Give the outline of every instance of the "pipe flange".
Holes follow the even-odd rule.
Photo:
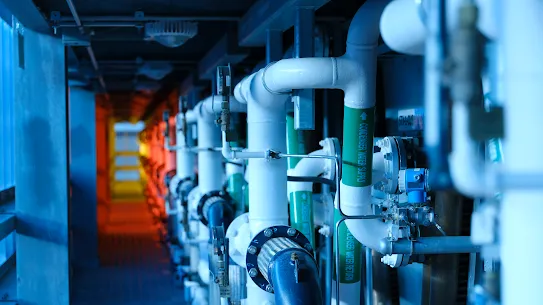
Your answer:
[[[197,210],[198,219],[206,226],[208,225],[207,212],[208,208],[214,203],[219,200],[223,201],[234,211],[233,201],[229,194],[223,191],[212,191],[203,195],[200,199],[198,203]]]
[[[393,137],[385,137],[382,139],[377,141],[376,145],[380,148],[384,159],[385,179],[377,186],[379,190],[390,194],[394,194],[398,193],[398,179],[397,179],[401,166],[400,149],[397,140]]]
[[[176,194],[177,198],[180,198],[183,205],[187,205],[187,199],[189,192],[196,187],[196,183],[194,179],[191,177],[185,177],[185,178],[177,180],[177,179],[172,180],[172,186],[171,184],[170,190],[174,189]]]
[[[265,244],[269,241],[276,238],[286,238],[309,253],[313,258],[313,249],[310,242],[300,231],[288,226],[273,226],[263,230],[254,237],[247,248],[246,259],[246,268],[252,281],[260,288],[265,291],[273,294],[274,293],[272,284],[267,280],[263,273],[259,270],[258,261],[258,257]]]
[[[323,149],[326,155],[333,156],[341,155],[341,145],[338,138],[333,137],[331,138],[326,138],[320,141],[319,144]],[[335,179],[336,175],[337,175],[336,170],[336,160],[331,159],[327,159],[326,165],[323,177],[330,180]]]

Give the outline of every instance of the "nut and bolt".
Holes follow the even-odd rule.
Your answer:
[[[289,228],[287,231],[287,234],[292,237],[293,236],[295,236],[296,232],[297,231],[293,228]]]
[[[273,293],[274,291],[273,286],[272,288],[271,284],[268,284],[266,287],[266,291],[270,293]]]
[[[258,274],[258,270],[255,268],[251,268],[249,271],[249,276],[253,278],[257,276]]]
[[[304,247],[306,250],[311,252],[312,250],[313,252],[313,249],[310,243],[308,243],[304,245]]]
[[[255,246],[251,245],[252,246],[249,246],[247,251],[249,251],[247,252],[253,255],[257,253],[257,248]]]
[[[267,237],[271,237],[273,234],[273,230],[269,228],[264,230],[264,235]]]

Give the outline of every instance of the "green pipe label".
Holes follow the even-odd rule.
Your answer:
[[[361,279],[361,245],[351,233],[344,222],[339,226],[339,237],[334,235],[334,239],[338,238],[340,245],[340,283],[358,283]],[[335,217],[336,223],[341,217],[337,208],[335,211]],[[334,279],[337,278],[334,272]],[[334,247],[334,253],[336,248]]]
[[[343,183],[348,186],[359,187],[370,186],[372,182],[373,137],[374,131],[375,108],[358,109],[345,106],[344,111],[343,168]]]
[[[313,247],[315,247],[314,226],[313,209],[312,192],[308,191],[296,191],[289,194],[290,200],[290,214],[291,226],[301,232],[308,238],[311,243]]]

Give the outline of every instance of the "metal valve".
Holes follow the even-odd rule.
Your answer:
[[[187,124],[186,114],[188,110],[188,102],[186,97],[182,95],[179,99],[179,111],[183,114],[182,118],[181,127],[183,134],[185,143],[183,144],[188,147],[187,140],[187,135],[188,131]]]
[[[215,263],[215,268],[214,281],[219,287],[220,298],[229,298],[231,294],[231,290],[229,280],[229,254],[228,248],[229,240],[225,236],[224,226],[212,227],[212,237],[213,255],[213,259]]]
[[[226,141],[231,142],[236,140],[236,135],[230,128],[230,119],[231,115],[230,110],[230,97],[232,93],[232,78],[231,65],[221,66],[217,67],[217,95],[220,95],[222,97],[221,108],[221,113],[220,117],[216,122],[221,126],[221,130],[226,134]]]

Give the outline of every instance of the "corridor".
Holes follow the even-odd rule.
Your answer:
[[[183,291],[179,288],[175,287],[167,251],[160,242],[157,223],[155,224],[146,204],[142,202],[125,202],[123,203],[112,203],[109,211],[105,217],[100,217],[104,223],[100,225],[99,251],[101,266],[96,269],[92,269],[76,272],[73,289],[73,305],[158,305],[183,304]]]

